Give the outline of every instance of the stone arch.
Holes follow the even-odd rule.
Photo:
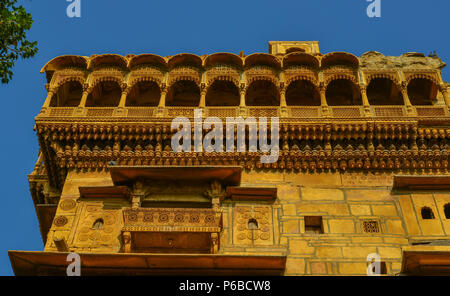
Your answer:
[[[55,90],[50,102],[50,107],[75,107],[79,105],[83,92],[83,81],[78,79],[74,79],[70,78],[65,79],[59,83],[57,88]]]
[[[121,84],[122,82],[121,80],[115,77],[104,77],[96,80],[92,86],[86,102],[86,107],[115,107],[119,104],[122,92]]]
[[[267,77],[263,77],[262,79],[255,79],[248,84],[246,91],[246,106],[279,106],[280,98],[279,89],[276,83],[271,79]]]
[[[400,87],[392,77],[388,76],[376,76],[371,78],[368,83],[367,88],[367,95],[370,105],[403,105],[404,103],[403,98]]]
[[[329,80],[326,86],[326,97],[328,105],[333,106],[357,106],[362,105],[362,99],[360,90],[358,85],[353,79],[349,79],[348,75],[343,75],[338,77],[335,79]]]
[[[166,102],[166,106],[174,106],[195,107],[199,105],[200,97],[200,88],[194,79],[188,79],[191,77],[186,77],[187,79],[179,79],[174,82],[169,86],[167,96]]]
[[[422,75],[418,74],[410,77],[407,80],[407,88],[408,96],[412,105],[434,105],[437,100],[437,98],[439,91],[439,85],[436,80],[426,75]]]
[[[161,95],[161,91],[159,83],[154,78],[148,77],[149,78],[135,79],[132,84],[129,88],[126,102],[126,106],[135,107],[153,107],[158,106]]]
[[[314,82],[314,80],[309,77],[298,77],[298,79],[291,79],[288,84],[286,88],[286,102],[288,106],[320,106],[320,93],[317,86]]]
[[[240,101],[239,84],[238,82],[231,79],[222,79],[218,78],[214,79],[212,83],[208,83],[208,86],[206,94],[206,106],[239,106]]]

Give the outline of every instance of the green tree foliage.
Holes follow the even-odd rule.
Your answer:
[[[21,6],[16,6],[17,0],[0,0],[0,75],[1,83],[6,84],[11,80],[13,75],[12,70],[16,60],[19,58],[32,58],[37,52],[37,41],[31,42],[26,39],[26,31],[30,30],[33,20],[31,14],[27,13],[25,9]]]

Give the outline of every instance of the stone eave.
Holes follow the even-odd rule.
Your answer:
[[[244,256],[240,255],[204,254],[142,254],[134,253],[130,254],[114,253],[80,253],[81,263],[81,275],[85,276],[108,275],[220,275],[228,276],[245,275],[259,275],[270,276],[283,274],[286,266],[286,254],[270,255],[271,256],[249,254]],[[9,251],[9,255],[14,274],[18,276],[53,275],[65,276],[68,264],[66,260],[69,253],[61,252]]]

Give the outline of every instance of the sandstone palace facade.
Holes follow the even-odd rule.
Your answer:
[[[378,254],[381,275],[450,274],[450,179],[448,164],[450,129],[450,85],[442,80],[441,71],[445,64],[435,55],[428,56],[418,53],[406,53],[398,57],[385,56],[377,52],[368,52],[359,57],[345,52],[320,53],[318,42],[281,42],[269,42],[269,53],[240,54],[218,53],[207,55],[182,54],[164,57],[152,54],[128,55],[59,56],[48,62],[41,71],[46,74],[48,95],[34,123],[40,148],[37,162],[29,178],[30,191],[36,210],[45,247],[43,251],[10,251],[9,255],[15,275],[65,275],[70,251],[81,255],[81,275],[149,275],[153,274],[204,275],[367,275],[368,254]],[[183,116],[193,121],[194,109],[201,109],[204,117],[279,117],[279,161],[261,164],[259,152],[173,152],[170,138],[177,132],[170,127],[173,117]]]

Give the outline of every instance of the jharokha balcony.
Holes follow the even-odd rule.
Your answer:
[[[437,57],[427,57],[418,53],[408,53],[398,57],[389,57],[377,52],[367,52],[360,57],[344,52],[320,53],[317,44],[310,42],[311,48],[281,50],[278,44],[270,42],[270,53],[243,54],[221,53],[199,56],[192,54],[181,54],[166,57],[150,54],[120,56],[113,54],[95,55],[90,57],[74,56],[60,56],[47,63],[41,71],[46,73],[48,94],[38,120],[51,120],[100,118],[104,121],[138,120],[162,121],[178,116],[193,117],[195,108],[202,108],[204,116],[227,117],[280,117],[281,121],[289,121],[369,118],[378,119],[423,118],[440,118],[449,116],[448,109],[450,102],[448,95],[449,85],[442,80],[441,69],[446,65]]]

